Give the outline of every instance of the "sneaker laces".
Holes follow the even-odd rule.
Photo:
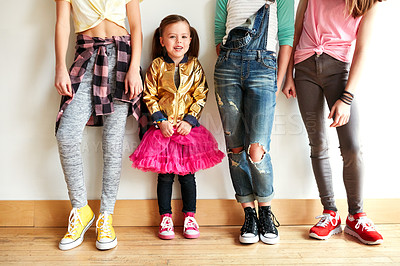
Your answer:
[[[362,229],[362,230],[369,231],[375,231],[374,224],[369,218],[365,217],[361,217],[357,219],[357,224],[355,225],[355,229],[359,229],[361,225]]]
[[[274,232],[275,234],[276,228],[274,227],[279,227],[280,225],[279,221],[277,219],[274,215],[271,210],[261,210],[259,214],[260,226],[263,232],[269,233],[270,232]]]
[[[188,216],[187,216],[184,221],[184,227],[185,231],[188,230],[198,230],[198,226],[199,227],[197,222],[194,217]]]
[[[245,208],[245,220],[241,230],[242,233],[254,232],[255,230],[255,226],[256,228],[258,223],[256,215],[253,211],[254,210],[246,210]]]
[[[76,230],[77,230],[76,226],[79,224],[83,225],[81,218],[78,211],[78,208],[73,208],[70,213],[69,218],[68,230],[65,237],[74,237],[77,232]]]
[[[169,231],[173,231],[173,227],[172,218],[167,216],[164,216],[161,223],[160,224],[161,230],[159,231],[165,231],[163,230]]]
[[[317,219],[321,219],[317,224],[316,226],[321,227],[325,227],[330,223],[335,227],[338,223],[338,219],[334,219],[334,217],[327,213],[323,213],[323,214],[316,217],[314,218]]]
[[[99,230],[99,237],[101,238],[105,237],[110,238],[112,237],[111,226],[110,228],[109,218],[108,220],[109,215],[105,212],[103,213],[101,213],[96,223],[96,234]],[[102,220],[102,224],[101,222]]]

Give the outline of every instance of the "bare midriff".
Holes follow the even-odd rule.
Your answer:
[[[128,31],[124,28],[109,20],[106,19],[96,26],[85,31],[79,33],[79,34],[83,34],[92,37],[96,37],[105,38],[115,36],[123,36],[128,34]]]

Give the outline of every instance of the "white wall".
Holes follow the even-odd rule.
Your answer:
[[[1,49],[0,84],[2,99],[0,106],[1,129],[0,146],[0,200],[23,200],[68,199],[54,135],[54,124],[60,97],[53,86],[54,72],[54,44],[55,4],[52,0],[28,0],[12,1],[0,0],[0,45]],[[389,0],[381,5],[373,36],[363,79],[356,94],[361,103],[362,123],[365,163],[365,198],[399,198],[400,175],[398,170],[400,145],[398,119],[398,111],[400,91],[398,66],[399,58],[397,46],[399,42],[397,31],[400,25],[397,12],[399,5],[397,0]],[[308,141],[298,110],[296,100],[286,100],[281,93],[278,99],[271,151],[274,166],[276,198],[318,198],[318,193],[310,167]],[[141,4],[144,41],[142,65],[145,70],[150,62],[150,45],[153,31],[164,16],[174,13],[184,15],[199,32],[201,43],[200,60],[206,72],[210,89],[208,101],[200,122],[214,134],[222,150],[224,150],[223,133],[215,101],[213,83],[213,68],[216,57],[213,43],[213,24],[215,0],[144,0]],[[119,199],[152,199],[156,197],[156,174],[140,172],[131,168],[128,157],[138,144],[136,121],[131,117],[126,125],[125,147]],[[83,152],[89,199],[99,199],[101,187],[101,128],[87,128],[84,135]],[[201,171],[197,174],[198,199],[233,198],[234,193],[229,176],[227,158],[223,163],[209,170]],[[346,198],[341,177],[341,161],[334,129],[330,129],[332,146],[331,154],[335,189],[337,198]],[[73,56],[74,37],[71,36],[69,58],[70,63]],[[180,197],[178,187],[174,187],[174,197]]]

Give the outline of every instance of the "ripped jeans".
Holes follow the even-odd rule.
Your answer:
[[[226,144],[228,151],[229,165],[232,182],[236,193],[237,202],[243,203],[255,201],[264,202],[270,202],[274,196],[273,181],[273,173],[270,154],[270,138],[272,130],[276,100],[275,94],[277,89],[276,80],[276,57],[274,52],[259,50],[222,50],[216,64],[214,77],[216,97],[225,135]],[[259,144],[265,152],[261,160],[254,163],[249,154],[251,144]],[[239,153],[233,153],[231,149],[243,147],[243,151]]]

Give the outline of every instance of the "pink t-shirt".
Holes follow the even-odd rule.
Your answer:
[[[305,60],[316,53],[318,55],[325,53],[343,62],[350,62],[352,58],[354,50],[354,44],[356,39],[361,17],[355,19],[350,15],[347,14],[344,0],[308,0],[308,5],[304,15],[303,30],[295,52],[294,59],[295,64]]]

